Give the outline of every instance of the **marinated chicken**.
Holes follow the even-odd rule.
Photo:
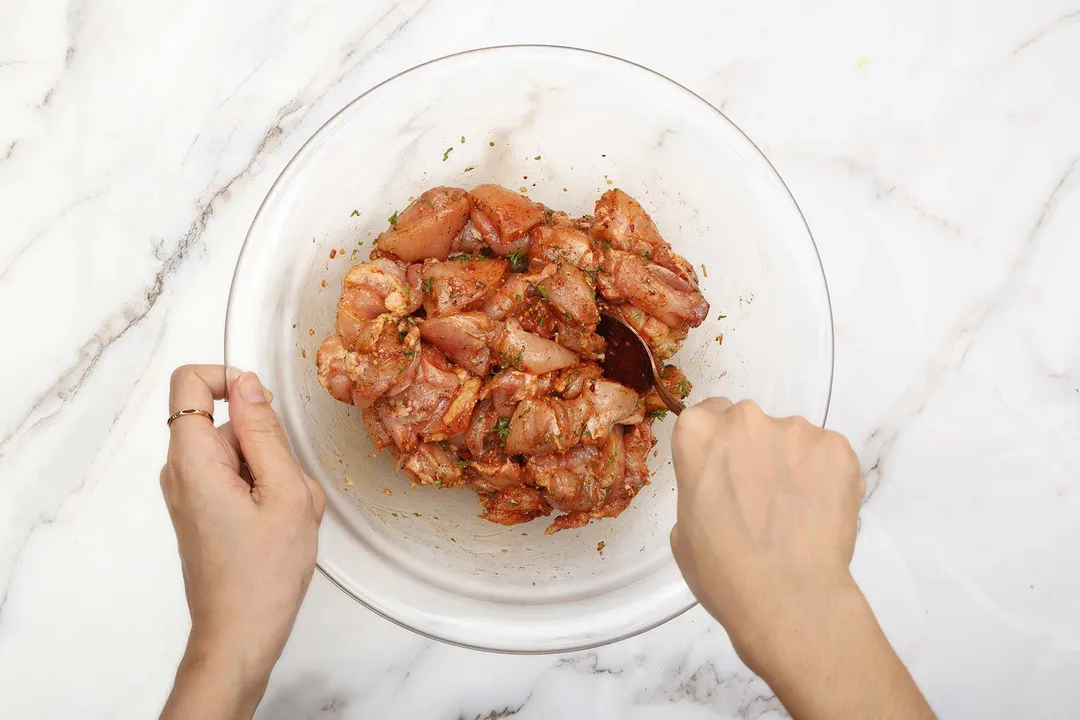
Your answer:
[[[546,532],[582,527],[593,519],[618,516],[648,481],[647,456],[655,443],[651,426],[667,413],[655,389],[644,396],[603,376],[604,339],[595,333],[602,311],[620,316],[637,329],[659,359],[670,358],[710,311],[692,265],[673,251],[641,205],[617,188],[601,195],[592,215],[574,219],[497,185],[482,185],[471,190],[436,186],[393,217],[368,260],[346,274],[337,306],[335,332],[323,342],[315,358],[320,382],[335,399],[357,406],[378,449],[388,449],[414,484],[445,488],[468,487],[479,495],[483,518],[508,526],[559,513]],[[669,391],[685,399],[691,384],[676,365],[666,365],[660,377]]]

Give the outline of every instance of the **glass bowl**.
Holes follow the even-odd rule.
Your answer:
[[[600,193],[617,186],[641,202],[670,244],[697,267],[712,311],[675,358],[694,384],[691,402],[715,395],[753,399],[773,415],[801,415],[824,424],[830,395],[833,351],[830,300],[815,244],[794,199],[770,163],[731,121],[695,94],[646,68],[602,54],[560,47],[512,46],[470,51],[426,63],[378,85],[339,111],[301,148],[276,181],[254,219],[236,266],[228,307],[225,354],[228,364],[255,371],[276,394],[274,402],[300,464],[325,487],[329,506],[320,533],[318,568],[341,589],[378,614],[432,638],[480,649],[513,652],[551,652],[585,648],[628,637],[663,623],[692,607],[695,601],[679,574],[667,541],[677,506],[669,443],[674,417],[657,423],[651,481],[621,516],[546,537],[549,517],[509,528],[482,520],[474,492],[411,486],[388,453],[376,453],[356,409],[336,401],[318,384],[315,351],[332,329],[341,279],[352,264],[366,259],[373,238],[387,227],[388,217],[431,186],[499,183],[572,215],[589,214]]]

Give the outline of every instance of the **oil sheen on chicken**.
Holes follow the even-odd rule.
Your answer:
[[[319,380],[333,398],[357,407],[377,449],[388,450],[414,485],[470,489],[479,496],[482,519],[509,526],[558,513],[546,532],[582,527],[593,519],[619,516],[649,479],[648,457],[655,442],[651,426],[666,414],[655,390],[644,396],[603,376],[604,340],[595,332],[602,312],[617,314],[637,329],[659,359],[670,358],[710,311],[692,264],[674,252],[643,207],[620,189],[608,190],[596,203],[593,214],[576,219],[495,184],[472,188],[437,187],[425,192],[392,219],[367,261],[350,268],[343,278],[332,333],[315,354]],[[661,375],[666,388],[685,399],[691,384],[676,365],[667,364]]]

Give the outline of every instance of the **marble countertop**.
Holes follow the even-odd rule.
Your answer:
[[[158,487],[169,371],[178,363],[221,361],[225,303],[234,262],[255,210],[291,154],[337,109],[373,84],[421,61],[466,48],[516,42],[544,42],[594,48],[645,64],[681,82],[721,108],[761,146],[791,187],[817,239],[835,307],[836,363],[830,426],[851,437],[870,485],[853,568],[884,628],[936,710],[945,717],[1080,717],[1080,56],[1080,5],[1074,0],[1009,3],[827,0],[776,4],[688,1],[612,3],[386,0],[136,2],[5,0],[0,6],[0,329],[6,359],[0,394],[0,718],[143,718],[155,715],[169,688],[188,625],[175,542]],[[699,609],[642,636],[594,651],[560,656],[510,657],[468,651],[424,639],[374,616],[317,575],[259,714],[262,718],[764,718],[784,715],[772,692],[737,660],[724,632]]]

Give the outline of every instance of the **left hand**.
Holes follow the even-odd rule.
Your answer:
[[[279,420],[269,402],[272,396],[253,373],[238,373],[220,366],[191,365],[178,368],[171,378],[170,413],[187,408],[213,411],[213,400],[228,397],[230,422],[216,429],[204,416],[181,416],[172,423],[168,459],[160,474],[162,490],[176,533],[192,626],[188,646],[163,717],[250,717],[261,698],[273,666],[284,647],[313,574],[317,547],[317,531],[326,504],[320,486],[303,472],[292,455]]]

